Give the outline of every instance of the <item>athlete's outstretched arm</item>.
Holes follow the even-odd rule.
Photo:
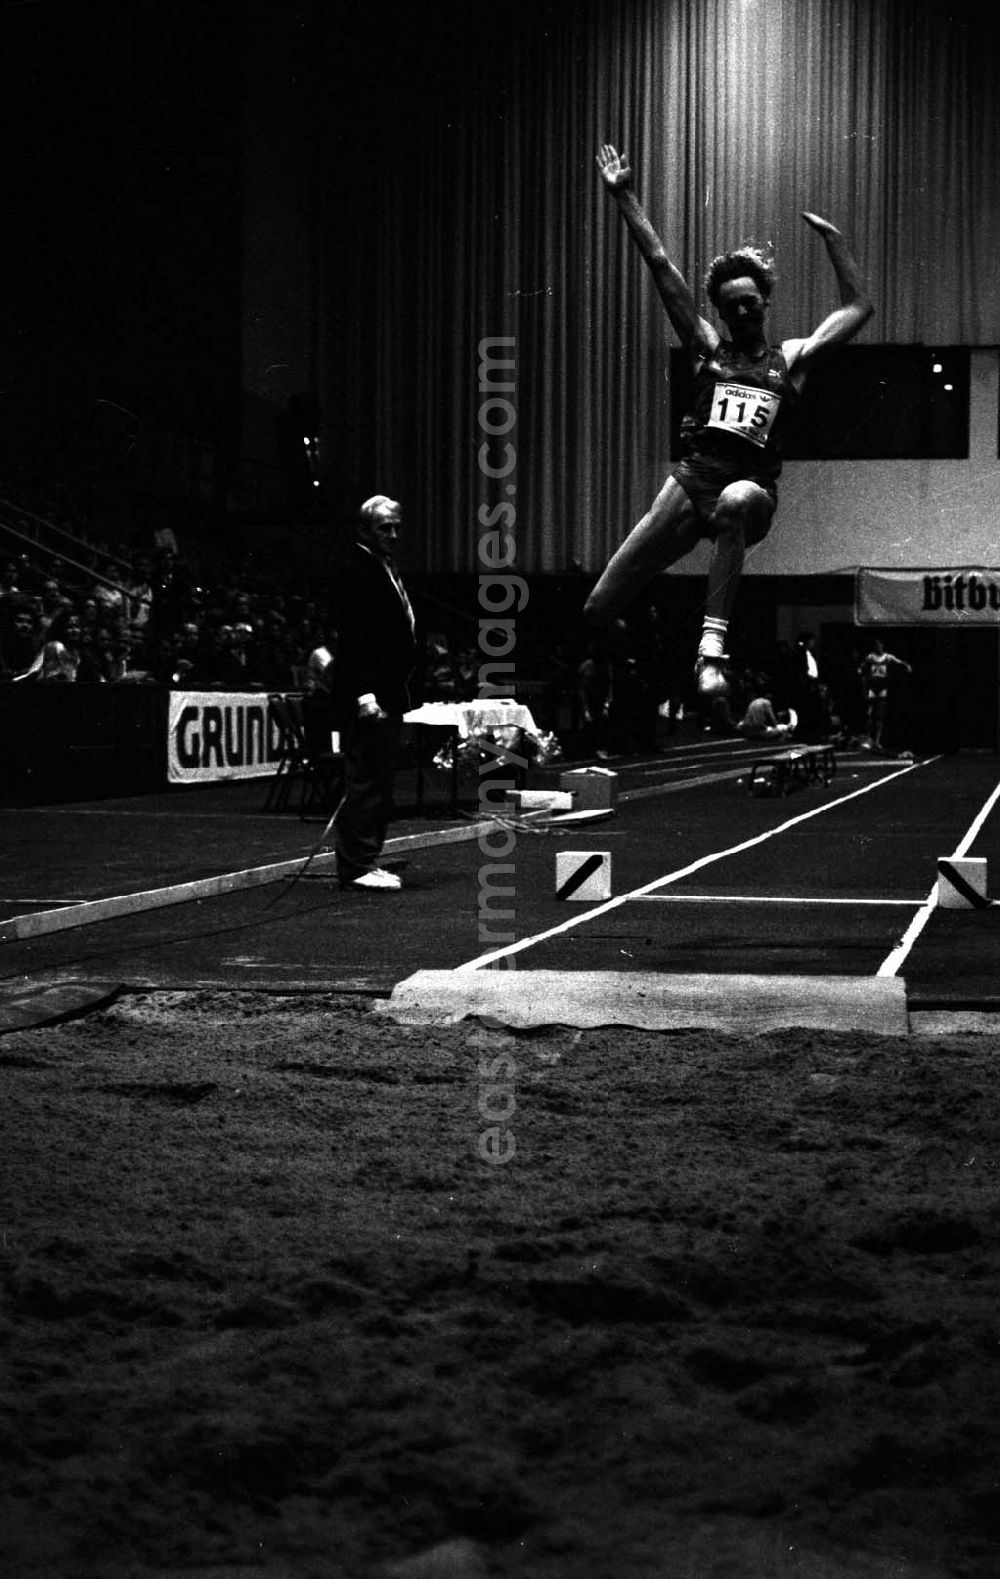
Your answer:
[[[641,206],[635,192],[627,156],[619,154],[611,144],[604,144],[596,158],[602,180],[619,207],[628,228],[651,272],[657,289],[672,325],[683,345],[697,358],[713,355],[720,339],[712,326],[698,314],[692,293],[683,276],[669,258],[662,242]]]
[[[813,213],[804,212],[802,217],[823,239],[836,277],[842,305],[825,319],[800,345],[794,359],[796,366],[802,366],[830,347],[844,343],[856,335],[874,314],[874,306],[856,261],[848,248],[842,233],[828,221]]]

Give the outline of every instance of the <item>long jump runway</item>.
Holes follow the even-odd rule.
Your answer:
[[[561,1019],[560,990],[608,999],[649,979],[660,989],[683,987],[734,1022],[752,1015],[754,994],[780,987],[788,1004],[821,1000],[833,982],[903,1011],[1000,1011],[1000,906],[942,911],[934,902],[938,858],[960,854],[987,858],[991,886],[1000,886],[1000,762],[988,754],[907,763],[859,754],[842,759],[833,780],[774,798],[749,796],[745,780],[757,750],[738,742],[705,740],[619,767],[622,791],[616,816],[590,825],[499,825],[477,838],[467,819],[437,829],[411,819],[394,825],[391,852],[407,860],[404,890],[394,895],[341,894],[326,872],[313,869],[297,884],[289,876],[318,830],[252,818],[245,825],[255,861],[265,865],[269,839],[283,860],[280,878],[154,907],[163,862],[150,829],[157,815],[170,851],[169,880],[205,871],[206,827],[226,828],[225,865],[232,867],[240,838],[225,816],[233,795],[219,797],[214,810],[152,807],[33,808],[2,813],[11,828],[37,828],[35,871],[5,872],[0,925],[0,995],[67,980],[146,988],[216,986],[316,991],[347,986],[388,994],[401,1006],[447,987],[451,1005],[477,1003],[484,984],[523,996],[533,981],[545,989],[533,1013]],[[581,904],[555,897],[555,855],[569,850],[610,856],[611,899]],[[72,900],[112,893],[106,871],[121,863],[129,829],[141,827],[133,866],[118,879],[132,892],[153,890],[153,908],[135,914],[126,908],[91,922]],[[57,886],[66,889],[67,927],[52,934],[18,937],[17,928]],[[45,843],[61,829],[59,883],[44,868]]]
[[[529,850],[517,863],[518,936],[469,958],[448,978],[422,976],[396,990],[401,1019],[455,1015],[465,1006],[519,1023],[536,1023],[547,1014],[546,1001],[567,991],[582,1001],[580,1023],[592,1023],[608,994],[622,990],[607,974],[637,973],[641,979],[618,1011],[628,1024],[753,1022],[763,1007],[768,1023],[861,1024],[873,1029],[899,1029],[907,1010],[1000,1009],[997,910],[986,904],[958,912],[937,907],[936,872],[939,857],[984,856],[995,869],[1000,823],[996,761],[987,758],[895,764],[863,757],[843,769],[830,785],[774,800],[750,799],[740,779],[703,777],[696,789],[625,809],[629,836],[615,841],[598,828],[587,842],[611,861],[613,897],[583,909],[554,899],[551,851]]]
[[[463,962],[474,969],[507,962],[529,969],[606,966],[611,952],[619,969],[794,972],[832,970],[865,975],[881,971],[935,883],[937,857],[953,854],[997,785],[998,769],[992,760],[958,764],[953,760],[906,765],[862,763],[857,772],[845,767],[828,787],[815,786],[778,799],[752,800],[730,781],[624,810],[618,838],[608,838],[614,825],[596,826],[585,839],[568,829],[560,833],[560,845],[607,847],[612,863],[613,897],[588,907],[555,902],[551,853],[536,846],[518,850],[518,939]],[[1000,857],[1000,812],[986,820],[968,854]]]

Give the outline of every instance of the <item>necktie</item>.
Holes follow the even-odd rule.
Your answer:
[[[415,618],[411,604],[402,582],[392,561],[386,558],[384,562],[390,577],[403,605],[411,629],[411,633],[415,633]]]

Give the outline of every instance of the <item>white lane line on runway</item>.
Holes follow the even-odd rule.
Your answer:
[[[759,752],[748,752],[741,760],[732,760],[727,768],[718,767],[712,772],[703,772],[697,777],[685,778],[675,772],[668,781],[619,791],[618,799],[620,803],[679,793],[686,789],[700,787],[739,779],[750,763],[764,759]],[[884,769],[885,762],[874,761],[869,758],[861,758],[855,761],[840,762],[840,768]],[[695,764],[688,764],[686,768],[709,766],[707,762]],[[907,767],[926,765],[922,761],[918,763],[908,763]],[[661,762],[660,771],[667,765]],[[681,764],[681,772],[686,770]]]
[[[994,807],[1000,796],[1000,780],[990,795],[952,855],[952,859],[964,857],[968,851]]]
[[[877,973],[881,977],[891,977],[897,974],[911,951],[937,905],[938,885],[936,880],[926,899],[897,946],[884,960]],[[953,853],[952,859],[959,858],[966,854],[1000,797],[1000,780],[996,785]]]
[[[621,760],[624,771],[648,773],[659,771],[675,765],[683,770],[709,763],[714,759],[730,758],[734,760],[758,757],[785,748],[777,742],[769,742],[748,744],[740,740],[727,740],[712,748],[697,746],[670,749],[656,758],[636,760]]]
[[[628,768],[661,765],[673,759],[694,753],[718,755],[730,750],[750,749],[750,745],[740,736],[706,736],[684,744],[669,745],[655,756],[641,756],[637,759],[617,758],[611,759],[625,764]],[[584,765],[593,765],[589,760]]]
[[[181,807],[176,810],[127,807],[90,807],[71,804],[55,806],[48,805],[12,808],[20,814],[84,817],[111,817],[117,819],[132,817],[150,820],[225,820],[231,823],[235,815],[274,826],[275,813],[260,811],[242,811],[237,814],[232,811],[208,811]]]
[[[197,900],[212,898],[281,881],[293,882],[301,872],[308,855],[300,852],[294,859],[154,888],[63,905],[56,901],[40,901],[47,905],[60,904],[60,908],[52,908],[0,920],[0,944],[72,929],[98,922]],[[477,840],[484,827],[496,825],[490,818],[451,826],[433,832],[403,835],[387,839],[383,853],[387,858],[406,851]],[[312,875],[335,875],[336,856],[333,850],[317,853],[312,862]],[[529,813],[525,821],[541,815]]]
[[[794,827],[832,810],[934,761],[936,757],[909,764],[877,780],[823,805],[801,814],[773,828],[731,847],[704,856],[690,864],[627,893],[604,902],[554,927],[478,957],[455,968],[459,972],[478,970],[502,959],[508,958],[551,938],[574,929],[625,904],[693,874],[716,862],[758,846]]]
[[[639,894],[635,902],[682,903],[766,904],[791,905],[899,906],[911,909],[923,902],[920,898],[871,898],[779,896],[701,894]]]
[[[719,771],[690,778],[674,778],[668,781],[626,790],[620,790],[617,798],[619,802],[624,802],[654,798],[658,796],[676,793],[692,788],[726,782],[738,778],[743,769],[742,765],[734,765],[725,771]]]
[[[12,905],[17,906],[42,904],[56,906],[70,906],[85,903],[86,899],[81,896],[69,898],[54,896],[46,896],[41,898],[31,897],[7,897],[0,897],[0,905]]]

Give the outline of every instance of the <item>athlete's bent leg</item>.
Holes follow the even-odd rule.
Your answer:
[[[714,541],[709,564],[705,609],[705,619],[696,668],[699,695],[710,698],[728,693],[728,684],[724,670],[726,635],[743,567],[747,543],[757,542],[765,535],[774,510],[773,500],[764,489],[749,481],[739,481],[728,485],[721,493],[710,521]]]
[[[647,512],[636,525],[609,562],[586,602],[584,613],[588,622],[594,625],[606,624],[618,616],[653,577],[690,552],[698,541],[700,531],[693,505],[682,487],[671,476],[666,482]]]

